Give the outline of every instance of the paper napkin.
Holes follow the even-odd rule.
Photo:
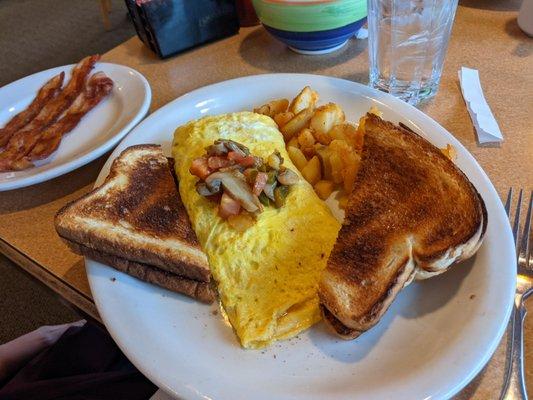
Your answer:
[[[368,29],[366,28],[360,28],[357,32],[355,37],[357,38],[355,39],[367,39],[368,37]]]
[[[478,136],[478,141],[480,144],[499,143],[503,141],[503,137],[497,122],[494,117],[485,99],[479,78],[478,70],[462,67],[458,74],[462,93],[465,102]]]

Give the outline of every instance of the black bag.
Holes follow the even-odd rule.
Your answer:
[[[161,58],[165,58],[187,49],[207,42],[236,34],[239,29],[238,17],[234,0],[125,0],[139,38]]]

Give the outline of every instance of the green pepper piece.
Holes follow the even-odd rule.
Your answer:
[[[262,204],[267,207],[270,206],[270,199],[268,198],[264,192],[261,192],[260,196],[259,194],[259,200],[261,203]]]
[[[274,195],[275,201],[274,201],[276,208],[280,208],[281,207],[285,204],[286,198],[288,194],[289,187],[285,185],[279,185],[281,186],[277,186],[274,190]]]
[[[268,175],[267,184],[274,184],[277,180],[277,171],[275,170],[270,170],[269,172],[268,170]]]

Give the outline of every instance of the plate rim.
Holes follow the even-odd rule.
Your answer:
[[[150,85],[146,78],[139,72],[131,67],[120,64],[98,61],[94,68],[103,65],[107,65],[125,72],[131,72],[142,85],[144,97],[140,106],[133,118],[120,130],[113,136],[92,150],[79,157],[74,158],[69,161],[59,164],[51,168],[33,175],[23,177],[5,182],[0,182],[0,192],[13,190],[35,185],[55,178],[64,175],[85,165],[94,160],[113,148],[121,142],[131,130],[137,126],[147,114],[152,101],[152,93]],[[63,71],[68,72],[77,64],[70,64],[51,68],[23,77],[0,88],[0,95],[5,91],[12,90],[14,87],[22,84],[24,80],[40,75],[46,76],[53,73]]]
[[[486,173],[471,153],[457,138],[431,117],[415,107],[396,98],[389,94],[377,90],[360,83],[341,78],[315,74],[295,73],[265,73],[234,78],[203,86],[185,93],[175,98],[154,112],[128,133],[116,147],[102,168],[95,183],[95,188],[107,174],[110,164],[125,147],[129,137],[135,135],[137,130],[142,131],[143,125],[172,109],[175,103],[185,100],[189,97],[200,94],[204,91],[219,89],[225,85],[257,79],[274,79],[282,77],[296,77],[314,79],[321,79],[332,82],[337,82],[343,85],[354,85],[363,91],[367,91],[371,95],[357,94],[379,103],[382,98],[388,103],[387,107],[393,108],[397,105],[413,113],[417,120],[421,118],[447,134],[446,140],[451,139],[451,144],[462,149],[467,159],[467,163],[474,166],[480,174],[485,186],[489,189],[493,196],[499,200],[497,207],[499,211],[503,211],[503,204],[494,186]],[[500,324],[491,344],[484,352],[484,357],[478,361],[475,367],[460,382],[456,382],[445,394],[438,394],[447,398],[452,397],[458,393],[479,374],[493,355],[501,341],[508,324],[506,322]],[[143,365],[139,366],[136,362],[136,367],[162,390],[179,397],[187,393],[196,399],[206,398],[199,392],[191,391],[178,393]],[[96,282],[90,273],[92,260],[84,257],[87,275],[92,294],[96,292]],[[508,321],[511,315],[514,296],[514,286],[512,293],[510,292],[504,320]],[[110,333],[115,329],[109,329],[107,320],[100,311],[100,301],[93,295],[98,310]],[[399,110],[398,114],[405,120],[419,128],[418,124],[404,114],[403,110]],[[121,350],[128,355],[129,351],[112,336]],[[506,225],[506,238],[512,235],[510,225]],[[516,268],[511,268],[510,273],[516,281]],[[107,268],[112,268],[102,263]],[[436,132],[440,135],[443,132]]]

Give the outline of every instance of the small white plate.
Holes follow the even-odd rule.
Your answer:
[[[88,163],[113,148],[147,113],[151,100],[151,89],[146,79],[135,70],[125,66],[107,63],[97,63],[92,72],[103,71],[115,82],[111,94],[85,116],[74,130],[64,136],[57,151],[48,158],[39,162],[35,167],[20,171],[8,172],[0,172],[0,191],[15,189],[39,183],[67,173]],[[43,71],[24,78],[0,88],[0,127],[4,126],[11,118],[29,105],[42,85],[48,80],[62,71],[66,72],[65,83],[69,81],[72,64]]]
[[[409,399],[447,399],[464,387],[481,369],[492,355],[504,332],[510,315],[516,279],[516,267],[512,234],[502,204],[491,182],[472,156],[451,134],[419,110],[391,96],[356,83],[328,77],[298,74],[272,74],[241,78],[205,87],[178,98],[153,114],[132,131],[116,149],[101,172],[97,183],[101,183],[108,173],[110,162],[126,147],[141,143],[161,143],[168,155],[174,129],[188,120],[206,115],[251,109],[275,98],[291,98],[307,84],[318,91],[322,102],[334,101],[341,105],[350,121],[355,121],[374,104],[383,111],[385,119],[404,122],[439,147],[451,143],[458,151],[457,164],[475,185],[485,200],[489,218],[485,241],[475,257],[440,276],[411,285],[402,291],[378,325],[354,341],[345,342],[328,333],[322,323],[293,339],[277,343],[264,351],[242,350],[231,329],[216,310],[218,305],[206,306],[182,296],[142,282],[96,262],[85,260],[92,292],[101,317],[113,338],[132,362],[150,379],[165,391],[181,399]]]

